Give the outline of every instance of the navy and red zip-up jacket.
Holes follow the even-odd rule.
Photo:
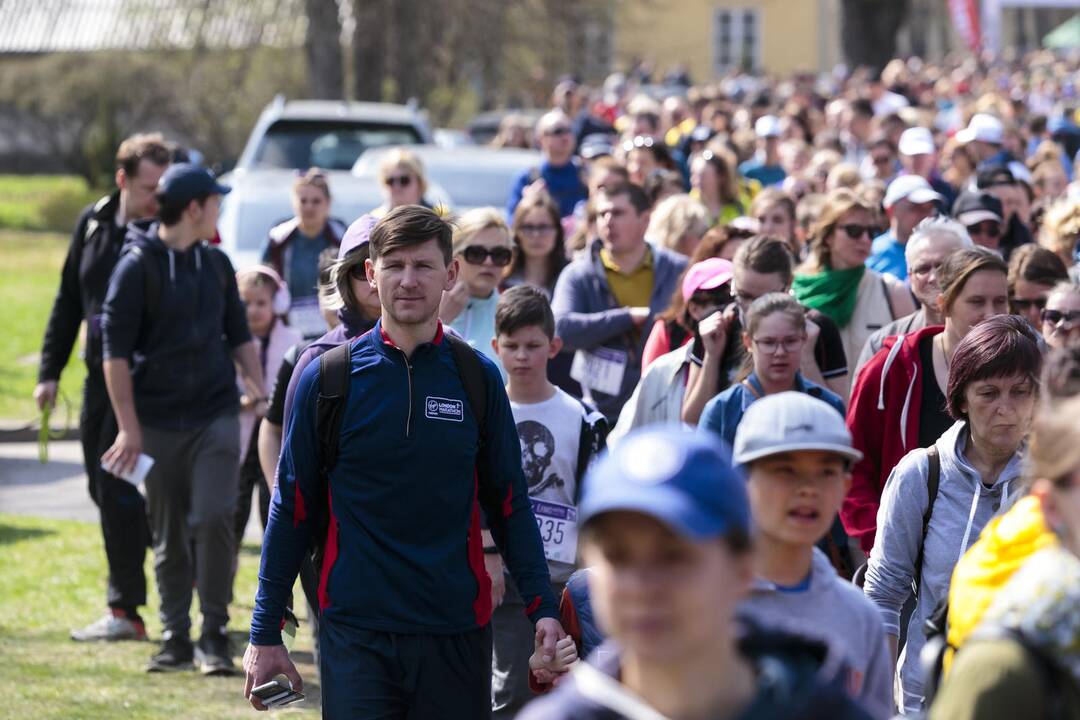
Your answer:
[[[320,360],[311,363],[302,373],[286,426],[278,479],[264,541],[258,589],[250,636],[253,645],[279,644],[283,612],[303,557],[309,551],[314,508],[326,507],[330,515],[319,597],[324,618],[361,629],[398,633],[458,634],[487,625],[491,615],[490,582],[484,566],[480,524],[482,507],[496,543],[524,599],[530,620],[559,617],[539,534],[530,506],[520,458],[520,444],[498,368],[488,359],[480,357],[488,381],[484,449],[479,456],[480,436],[450,347],[440,326],[433,342],[418,346],[410,359],[383,334],[381,323],[353,342],[351,352],[352,378],[340,434],[340,453],[329,479],[328,503],[317,503],[314,494],[319,486],[315,416]],[[487,463],[491,485],[478,482],[477,463]]]

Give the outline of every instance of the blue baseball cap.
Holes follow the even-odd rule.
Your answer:
[[[363,215],[352,223],[347,229],[342,238],[339,247],[338,260],[343,259],[352,252],[368,244],[370,240],[370,234],[377,221],[373,215],[369,213]]]
[[[750,532],[751,515],[743,478],[732,466],[730,457],[718,439],[672,427],[652,427],[630,433],[610,452],[604,455],[586,475],[579,510],[579,520],[583,525],[603,514],[615,511],[633,511],[655,518],[683,537],[697,541],[723,536],[735,531]]]
[[[169,166],[160,178],[157,189],[158,193],[170,201],[181,203],[188,202],[203,194],[216,194],[223,195],[229,193],[232,188],[218,183],[210,171],[202,167],[189,163],[177,163]]]

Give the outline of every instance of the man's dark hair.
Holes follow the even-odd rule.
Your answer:
[[[1023,318],[1012,315],[1000,315],[985,320],[970,331],[954,352],[950,365],[946,396],[949,414],[956,420],[967,420],[967,416],[963,409],[966,390],[972,383],[993,378],[1003,378],[1015,375],[1026,376],[1037,391],[1043,359],[1036,332]]]
[[[1061,258],[1055,253],[1035,243],[1028,243],[1016,249],[1009,260],[1008,283],[1010,298],[1014,296],[1017,282],[1021,280],[1031,283],[1047,286],[1053,286],[1069,280],[1068,270]]]
[[[124,140],[119,147],[116,156],[116,169],[123,169],[126,176],[133,177],[137,175],[140,162],[144,159],[158,166],[166,166],[171,163],[172,155],[169,145],[160,133],[136,134]]]
[[[761,274],[768,274],[779,273],[785,288],[791,284],[793,274],[794,260],[787,243],[779,238],[763,235],[757,235],[744,242],[735,253],[732,264],[737,267],[743,267]]]
[[[521,285],[508,289],[498,300],[495,316],[495,336],[509,335],[523,328],[533,326],[539,327],[550,340],[555,334],[555,322],[549,301],[543,293],[531,285]]]
[[[600,193],[612,198],[622,195],[626,195],[638,216],[651,208],[651,204],[648,197],[643,189],[639,186],[633,183],[628,182],[606,187]]]
[[[453,253],[452,241],[453,225],[431,209],[418,205],[408,205],[395,208],[380,219],[371,231],[369,248],[370,258],[374,263],[382,256],[399,249],[422,244],[435,239],[447,266],[451,263]]]
[[[857,98],[851,102],[851,108],[854,113],[871,119],[874,115],[873,105],[870,100],[863,98]]]
[[[197,202],[200,206],[204,205],[211,193],[201,193],[194,197],[183,201],[172,200],[162,193],[158,193],[156,197],[159,205],[158,217],[162,225],[169,227],[173,226],[179,223],[182,218],[184,212],[192,202]]]

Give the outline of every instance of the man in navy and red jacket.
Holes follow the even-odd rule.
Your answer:
[[[377,326],[351,344],[351,382],[341,426],[338,459],[328,478],[327,498],[319,498],[318,443],[314,425],[321,358],[302,372],[289,418],[263,554],[249,647],[245,656],[246,692],[256,709],[263,706],[249,690],[283,672],[297,690],[301,680],[281,643],[280,629],[286,602],[322,507],[329,513],[320,589],[320,645],[324,718],[480,718],[490,716],[491,588],[482,557],[481,512],[522,596],[542,642],[552,651],[563,633],[520,461],[520,445],[500,374],[494,364],[481,357],[487,388],[484,427],[477,427],[451,348],[436,317],[442,294],[456,282],[457,266],[451,255],[451,227],[434,212],[418,206],[403,206],[386,215],[371,232],[367,279],[378,288],[383,314]]]

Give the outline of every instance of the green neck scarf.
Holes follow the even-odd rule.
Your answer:
[[[820,311],[834,321],[840,329],[847,326],[855,310],[857,291],[866,269],[863,264],[849,269],[841,270],[826,269],[812,275],[796,275],[793,284],[794,295],[803,305]]]

